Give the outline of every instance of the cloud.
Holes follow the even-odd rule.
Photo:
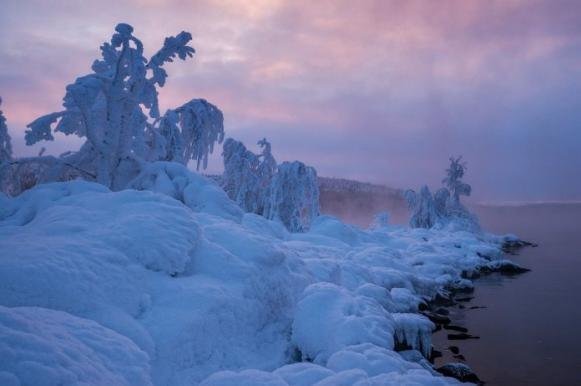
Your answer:
[[[470,166],[468,177],[478,197],[485,199],[532,199],[581,198],[581,181],[571,176],[581,164],[580,112],[577,95],[581,85],[581,24],[576,21],[581,5],[578,1],[396,1],[219,1],[96,1],[35,1],[10,3],[0,17],[0,56],[0,90],[5,101],[4,109],[17,139],[26,124],[40,114],[58,109],[66,85],[87,71],[92,60],[99,55],[98,48],[119,20],[131,23],[151,54],[165,37],[186,29],[194,34],[195,60],[171,64],[168,83],[161,93],[162,108],[174,107],[194,97],[205,97],[224,110],[228,134],[251,144],[263,136],[269,137],[280,160],[299,158],[317,167],[320,174],[358,178],[402,187],[437,184],[450,154],[464,154]],[[210,169],[220,171],[219,156]],[[65,146],[55,144],[54,152]]]

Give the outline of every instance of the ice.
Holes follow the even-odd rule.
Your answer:
[[[431,334],[435,327],[435,325],[427,318],[421,315],[409,313],[394,313],[392,315],[395,321],[396,329],[396,337],[397,343],[401,344],[422,352],[425,357],[429,357],[431,353]]]

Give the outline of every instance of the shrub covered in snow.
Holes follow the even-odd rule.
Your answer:
[[[277,172],[274,176],[271,182],[269,196],[265,205],[265,218],[281,221],[291,232],[303,232],[309,229],[314,218],[319,215],[319,191],[317,181],[317,175],[315,169],[304,164],[298,161],[292,162],[285,162],[278,166]]]
[[[462,161],[462,157],[455,158],[451,156],[449,168],[446,171],[446,177],[441,181],[446,187],[440,188],[433,196],[427,186],[423,186],[418,194],[412,190],[408,190],[404,193],[410,212],[410,226],[414,228],[431,228],[437,226],[460,230],[480,231],[477,217],[468,211],[468,210],[460,201],[460,196],[464,195],[469,196],[471,193],[471,186],[462,181],[466,168],[466,164]]]
[[[290,162],[285,162],[277,166],[276,161],[272,155],[270,144],[265,138],[258,142],[262,149],[262,153],[258,155],[248,150],[242,142],[230,138],[225,141],[223,148],[224,170],[222,185],[230,198],[237,202],[244,211],[262,215],[269,219],[282,222],[289,231],[296,232],[303,232],[309,229],[314,218],[319,215],[319,192],[317,175],[315,169],[307,166],[298,161]]]

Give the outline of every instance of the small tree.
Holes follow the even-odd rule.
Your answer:
[[[293,162],[284,162],[278,166],[277,172],[272,180],[269,199],[266,203],[264,216],[269,219],[281,221],[291,232],[304,232],[309,230],[314,218],[320,214],[319,201],[319,192],[317,174],[315,169],[307,166],[301,162],[295,161]]]
[[[460,204],[460,196],[463,195],[470,196],[471,192],[471,186],[463,182],[462,179],[466,170],[466,163],[462,161],[462,156],[455,158],[450,156],[450,165],[448,169],[446,169],[446,177],[441,181],[448,189],[450,193],[450,199],[453,203]]]
[[[412,212],[410,219],[410,226],[415,228],[419,227],[424,228],[431,228],[437,225],[442,226],[452,225],[457,229],[462,229],[476,231],[480,229],[477,217],[469,212],[460,202],[460,196],[464,195],[469,196],[471,193],[471,186],[461,181],[466,171],[466,164],[462,161],[462,157],[450,157],[450,167],[446,171],[446,176],[442,182],[446,187],[440,188],[433,196],[426,185],[424,186],[418,194],[412,190],[406,191],[405,196],[409,208]]]
[[[408,206],[412,213],[410,219],[410,226],[413,228],[431,228],[436,224],[439,219],[433,197],[428,187],[424,185],[418,194],[412,190],[408,190],[404,193]]]
[[[12,155],[11,138],[8,132],[8,128],[6,123],[6,119],[4,116],[2,111],[0,109],[0,165],[12,159]],[[2,103],[2,99],[0,97],[0,108]]]
[[[248,212],[258,213],[259,203],[260,199],[258,190],[259,184],[259,180],[257,172],[260,162],[259,157],[247,149],[242,142],[229,138],[224,142],[222,156],[223,154],[224,169],[222,185],[228,196],[240,206],[244,210]]]

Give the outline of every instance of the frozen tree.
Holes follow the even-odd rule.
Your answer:
[[[222,185],[228,196],[238,204],[243,210],[261,215],[269,219],[280,221],[291,231],[300,232],[308,230],[313,218],[319,215],[319,194],[317,177],[315,169],[297,161],[291,163],[287,162],[277,166],[276,161],[272,154],[271,144],[264,138],[257,143],[262,149],[261,154],[255,154],[246,148],[242,142],[227,138],[223,146],[224,172],[222,180]]]
[[[448,169],[446,169],[446,177],[441,181],[448,189],[450,193],[450,198],[451,202],[459,204],[461,195],[471,196],[471,186],[463,182],[462,179],[466,170],[466,163],[462,161],[462,156],[455,158],[450,156],[450,165]]]
[[[462,161],[462,156],[455,158],[450,156],[450,165],[446,172],[446,177],[441,181],[447,188],[448,193],[446,203],[446,219],[450,222],[454,222],[458,227],[478,231],[480,228],[478,219],[474,214],[470,213],[466,207],[460,201],[460,196],[470,196],[472,190],[470,185],[462,181],[466,170],[466,163]]]
[[[259,157],[255,154],[247,149],[242,142],[229,138],[224,142],[223,149],[223,154],[224,169],[222,185],[224,189],[230,198],[238,204],[244,211],[256,213],[258,212],[260,198],[258,189],[259,185],[259,180],[257,170],[260,163]]]
[[[405,196],[411,211],[410,226],[413,227],[430,228],[436,226],[475,231],[480,229],[477,217],[470,213],[460,202],[460,196],[464,195],[469,196],[471,192],[471,187],[462,181],[466,168],[466,164],[462,161],[462,157],[450,157],[450,167],[446,170],[446,177],[442,182],[446,187],[440,188],[433,196],[430,192],[427,186],[423,187],[419,194],[411,190],[406,191]]]
[[[10,161],[12,158],[11,136],[8,134],[8,130],[6,122],[6,118],[4,116],[2,111],[0,109],[0,165],[7,161]],[[0,108],[2,103],[2,99],[0,97]]]
[[[223,186],[230,198],[238,203],[238,205],[246,211],[262,215],[264,211],[265,202],[269,199],[271,183],[277,169],[276,161],[272,155],[271,150],[271,144],[265,139],[260,140],[257,144],[262,148],[261,154],[255,154],[246,148],[243,143],[229,138],[224,142],[223,151],[224,163]]]
[[[450,196],[450,191],[446,188],[440,188],[434,195],[434,202],[436,213],[439,218],[444,218],[448,216],[448,204]]]
[[[127,24],[118,24],[112,39],[101,46],[102,59],[93,62],[91,74],[80,77],[72,84],[67,86],[63,104],[64,110],[41,117],[29,124],[25,139],[28,145],[44,140],[53,140],[53,132],[61,132],[67,135],[74,134],[87,139],[79,151],[60,157],[62,164],[74,168],[85,178],[93,179],[115,190],[123,189],[130,180],[135,177],[147,161],[168,160],[186,164],[191,158],[204,167],[215,142],[223,139],[223,114],[214,106],[204,100],[195,99],[174,110],[170,110],[160,118],[157,87],[165,86],[167,74],[163,66],[177,58],[184,60],[194,55],[194,49],[188,45],[192,37],[187,31],[165,39],[163,47],[148,60],[144,55],[143,46],[140,40],[133,36],[133,28]]]
[[[298,161],[292,162],[284,162],[278,166],[277,172],[272,180],[269,200],[266,203],[264,216],[269,219],[281,221],[291,232],[301,232],[308,231],[314,218],[320,214],[319,209],[319,191],[316,170]]]
[[[423,186],[418,194],[412,190],[407,190],[404,194],[409,208],[412,213],[410,219],[410,226],[413,228],[431,228],[438,222],[438,216],[433,196],[427,186]]]
[[[224,137],[223,120],[223,114],[217,107],[203,99],[194,99],[180,107],[166,112],[157,125],[148,126],[151,153],[148,159],[178,162],[186,165],[191,160],[195,160],[197,169],[207,167],[208,155],[213,151],[213,147],[216,142],[221,143]]]
[[[260,183],[260,188],[265,188],[269,185],[272,178],[276,172],[277,168],[277,163],[271,152],[271,144],[264,138],[256,143],[263,149],[259,157],[260,159],[260,163],[257,168],[257,173],[259,177]]]

